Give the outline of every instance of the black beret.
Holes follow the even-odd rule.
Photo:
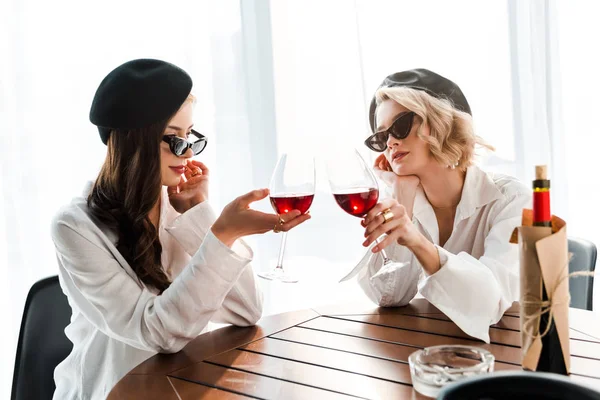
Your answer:
[[[192,84],[192,79],[184,70],[170,63],[164,61],[151,59],[138,59],[124,63],[109,73],[100,84],[95,94],[92,104],[89,117],[91,122],[98,127],[103,144],[107,143],[111,129],[129,129],[142,128],[167,118],[176,113],[191,92]]]
[[[437,98],[449,100],[457,110],[471,114],[471,110],[466,98],[459,87],[453,82],[433,72],[426,69],[414,69],[392,74],[385,78],[378,88],[387,87],[406,87],[424,91],[430,95]],[[373,133],[376,127],[375,126],[376,99],[374,95],[370,105],[369,120]]]

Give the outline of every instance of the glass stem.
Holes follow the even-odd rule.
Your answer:
[[[281,269],[279,270],[283,271],[283,260],[285,249],[287,236],[287,232],[283,232],[282,236],[282,240],[277,264],[276,269]]]
[[[383,248],[381,251],[380,251],[383,258],[383,265],[386,265],[393,261],[392,260],[388,258],[387,254]],[[374,241],[378,244],[380,243],[379,238]]]

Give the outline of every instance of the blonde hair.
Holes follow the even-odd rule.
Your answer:
[[[431,153],[436,160],[443,165],[457,168],[463,171],[474,162],[475,150],[477,145],[492,151],[495,149],[474,133],[472,118],[469,114],[456,109],[449,100],[436,98],[421,90],[403,87],[386,87],[379,89],[376,93],[376,101],[377,105],[386,100],[391,99],[419,116],[422,122],[417,131],[417,137],[429,144]],[[423,135],[425,123],[430,127],[430,136]]]
[[[186,102],[191,102],[193,106],[196,102],[196,98],[191,92],[187,97],[183,104],[188,103]]]

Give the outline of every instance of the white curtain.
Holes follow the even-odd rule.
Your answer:
[[[326,303],[349,301],[363,296],[353,283],[340,285],[335,282],[363,256],[360,221],[340,211],[329,192],[321,161],[348,147],[358,147],[368,160],[371,156],[361,143],[369,131],[366,109],[374,90],[387,74],[410,68],[427,67],[459,83],[472,107],[477,132],[498,149],[492,154],[482,154],[481,162],[486,169],[505,172],[530,182],[534,163],[545,162],[551,164],[554,212],[569,219],[569,233],[600,243],[597,218],[596,151],[600,144],[598,100],[600,85],[594,75],[600,66],[593,38],[600,37],[599,6],[594,0],[554,1],[405,0],[246,0],[208,1],[178,0],[168,3],[155,1],[101,2],[6,0],[0,3],[0,274],[0,315],[4,316],[0,339],[8,346],[0,362],[0,399],[9,397],[16,341],[26,293],[36,280],[56,273],[55,255],[49,235],[50,220],[59,207],[69,202],[97,172],[106,151],[88,118],[89,106],[96,87],[108,71],[124,61],[140,57],[163,58],[183,67],[192,75],[197,103],[195,123],[199,130],[207,134],[210,144],[200,158],[212,168],[211,198],[217,209],[238,195],[256,187],[266,187],[279,154],[291,149],[319,156],[317,191],[311,211],[314,219],[290,233],[284,265],[303,279],[300,284],[290,285],[263,282],[267,314]],[[255,270],[265,270],[275,265],[281,236],[272,234],[249,238],[255,252]],[[271,210],[268,201],[257,204],[258,209]]]
[[[252,157],[248,149],[251,142],[246,91],[247,77],[244,70],[244,56],[254,50],[244,48],[240,2],[233,0],[214,2],[207,1],[177,0],[169,3],[154,1],[107,1],[99,2],[15,0],[1,2],[0,12],[0,194],[0,290],[1,339],[6,349],[0,361],[0,398],[9,398],[16,342],[26,294],[35,281],[58,272],[49,230],[51,219],[60,207],[82,192],[85,182],[94,178],[103,160],[106,148],[99,139],[97,130],[87,119],[93,95],[102,78],[113,68],[130,59],[145,57],[168,60],[187,70],[194,79],[193,92],[198,99],[195,118],[197,129],[207,135],[209,143],[201,158],[212,168],[211,198],[217,208],[255,185]]]
[[[558,46],[560,77],[562,84],[561,93],[563,136],[562,151],[565,158],[564,173],[568,180],[568,191],[558,186],[553,192],[562,191],[566,196],[566,207],[568,214],[568,235],[584,238],[593,242],[600,248],[600,216],[598,212],[600,201],[600,187],[597,183],[597,176],[600,170],[597,164],[600,141],[600,97],[600,80],[598,76],[600,69],[600,53],[593,50],[600,35],[600,2],[592,0],[576,0],[567,2],[556,0],[553,15],[557,26],[552,30]],[[594,311],[600,312],[600,278],[594,278]],[[597,260],[596,267],[600,265]]]

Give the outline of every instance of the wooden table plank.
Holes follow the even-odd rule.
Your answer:
[[[321,317],[299,325],[301,327],[326,331],[377,340],[414,346],[420,348],[438,345],[451,344],[457,344],[475,346],[486,349],[494,354],[497,360],[518,365],[520,364],[521,356],[521,352],[520,348],[485,343],[480,341],[447,337],[439,335],[426,333],[407,331],[400,329],[371,325],[362,324],[358,322],[342,320],[324,317]]]
[[[400,313],[408,315],[425,314],[442,314],[441,310],[440,310],[424,299],[413,299],[408,305],[401,307],[377,307],[373,302],[368,301],[320,306],[312,309],[317,313],[324,316],[356,315],[365,314],[395,314]]]
[[[413,395],[413,389],[410,385],[406,385],[373,378],[367,376],[331,369],[321,366],[311,365],[299,362],[238,350],[234,350],[218,355],[207,360],[212,363],[274,378],[329,390],[339,393],[364,398],[405,398]]]
[[[461,330],[457,325],[450,321],[435,320],[412,315],[361,315],[359,316],[350,316],[334,317],[336,318],[366,323],[376,325],[428,333],[433,333],[446,336],[461,338],[473,339]],[[491,328],[489,329],[491,343],[504,344],[520,348],[521,340],[520,332]]]
[[[591,358],[600,360],[600,343],[596,343],[587,341],[575,340],[570,340],[570,351],[572,356]]]
[[[600,360],[595,359],[591,359],[580,357],[571,357],[571,373],[574,374],[592,377],[596,378],[600,378]]]
[[[378,307],[373,303],[366,301],[352,303],[336,304],[321,306],[312,309],[319,314],[325,316],[358,315],[361,314],[375,314],[379,315],[392,314],[419,315],[428,314],[443,314],[442,311],[433,305],[427,300],[423,298],[418,298],[412,300],[408,305],[400,307]],[[510,308],[504,314],[519,317],[519,302],[514,302]]]
[[[433,320],[419,316],[399,315],[361,315],[357,316],[348,316],[334,317],[336,318],[368,323],[380,326],[384,326],[428,333],[434,333],[449,336],[469,339],[473,339],[450,321]],[[600,343],[596,343],[588,341],[574,340],[570,340],[571,351],[571,355],[575,356],[600,359]],[[517,347],[521,346],[521,336],[520,332],[502,330],[494,328],[490,328],[490,335],[491,343],[500,344],[504,344]]]
[[[343,351],[324,348],[270,338],[265,338],[240,348],[244,350],[261,354],[325,367],[405,384],[412,385],[410,371],[408,364],[376,358],[365,355],[360,355]]]
[[[333,349],[371,357],[375,357],[386,360],[390,360],[407,364],[409,355],[419,349],[413,346],[406,346],[401,344],[382,342],[363,338],[355,337],[328,332],[297,327],[271,335],[271,338],[284,341],[288,341],[306,344],[319,348]],[[519,365],[508,364],[496,361],[495,366],[495,370],[522,370]]]
[[[179,371],[175,371],[172,375],[182,379],[231,391],[238,393],[242,393],[248,396],[264,399],[324,399],[324,400],[345,398],[352,399],[356,397],[348,396],[314,387],[308,386],[234,369],[227,368],[205,362],[200,362],[187,367]]]
[[[180,400],[210,399],[229,400],[247,400],[249,397],[207,386],[173,377],[168,378],[179,396]]]
[[[145,374],[164,375],[201,361],[216,354],[244,345],[253,341],[319,316],[313,310],[305,310],[296,312],[270,316],[260,319],[259,325],[245,328],[229,326],[212,331],[199,336],[186,345],[184,349],[174,354],[158,354],[150,358],[133,369],[129,374]]]
[[[491,352],[495,357],[499,361],[520,365],[521,359],[521,352],[520,348],[506,346],[494,344],[488,344],[475,340],[460,339],[432,334],[408,331],[400,329],[371,325],[367,325],[352,321],[321,317],[299,325],[301,327],[366,338],[370,339],[415,346],[419,348],[447,344],[460,344],[481,347]],[[577,374],[595,376],[600,373],[600,361],[576,356],[571,356],[571,372]]]
[[[600,314],[596,312],[571,308],[569,310],[569,326],[574,329],[585,334],[594,338],[600,341]]]
[[[600,343],[600,339],[596,339],[596,338],[581,332],[575,329],[571,328],[570,331],[570,338],[575,340],[579,340],[588,341],[596,343]]]
[[[177,395],[167,376],[133,375],[126,375],[114,387],[107,398],[109,400],[130,400],[133,393],[137,398],[144,399],[180,400]]]

